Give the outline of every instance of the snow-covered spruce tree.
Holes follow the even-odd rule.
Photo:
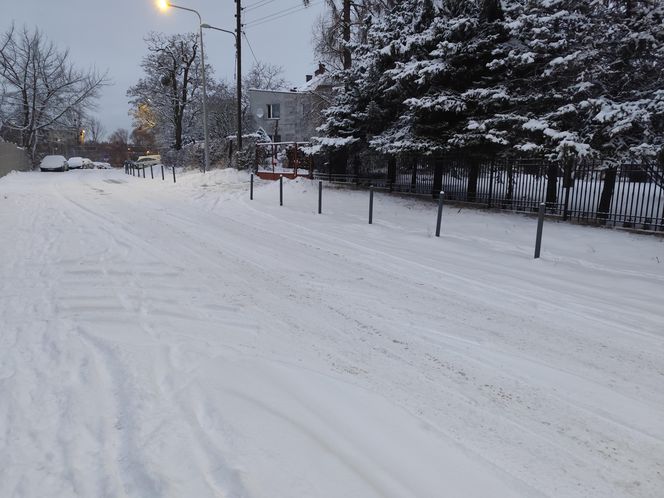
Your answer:
[[[510,4],[506,25],[509,31],[509,42],[497,49],[489,68],[499,73],[510,99],[514,103],[512,115],[521,125],[508,130],[508,143],[522,151],[540,151],[556,157],[593,155],[618,161],[633,153],[635,146],[643,144],[643,139],[658,149],[656,135],[651,128],[657,122],[651,120],[659,99],[652,69],[661,68],[661,22],[649,27],[644,19],[657,15],[652,5],[632,9],[632,17],[627,19],[618,2],[532,0]],[[647,15],[640,19],[636,18],[647,10]]]
[[[663,70],[662,6],[652,0],[627,3],[622,1],[520,0],[488,0],[477,3],[450,0],[437,10],[428,2],[403,2],[392,13],[375,21],[368,31],[366,43],[353,46],[353,66],[344,73],[344,85],[321,130],[324,144],[366,146],[387,153],[453,151],[491,153],[505,151],[542,154],[565,160],[591,155],[620,161],[633,154],[654,156],[662,148],[662,92],[657,81]]]
[[[340,74],[343,84],[338,90],[338,94],[333,105],[328,108],[325,113],[326,122],[318,131],[322,134],[317,143],[328,149],[343,148],[358,150],[366,148],[373,137],[379,134],[399,120],[401,113],[405,110],[404,97],[410,94],[411,89],[402,86],[394,77],[406,61],[414,57],[411,46],[413,37],[427,27],[434,17],[434,8],[431,1],[406,0],[402,2],[389,13],[375,20],[368,30],[365,43],[352,45],[353,61],[351,68]],[[419,57],[427,56],[423,52]]]
[[[664,141],[664,87],[661,82],[664,71],[664,6],[660,1],[646,0],[639,2],[622,2],[608,6],[604,13],[606,34],[602,44],[598,46],[599,58],[591,77],[598,83],[591,89],[591,96],[579,104],[581,114],[585,111],[591,145],[604,157],[613,159],[617,162],[635,158],[639,160],[655,160],[661,152]]]
[[[429,152],[478,148],[489,149],[495,145],[504,146],[506,142],[495,125],[486,126],[486,121],[501,112],[507,98],[501,77],[489,68],[495,48],[507,39],[502,22],[503,14],[499,4],[490,9],[473,2],[449,3],[447,9],[439,11],[432,22],[411,34],[405,44],[410,49],[407,57],[386,74],[394,80],[394,88],[408,89],[399,119],[371,140],[371,146],[386,152],[420,151]],[[484,128],[476,123],[484,116]]]

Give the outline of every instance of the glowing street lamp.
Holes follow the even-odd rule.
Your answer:
[[[191,12],[197,15],[199,22],[199,35],[201,47],[202,78],[203,88],[203,109],[204,145],[205,159],[204,172],[209,170],[210,165],[209,158],[209,141],[208,120],[207,97],[205,64],[203,34],[203,23],[199,12],[193,9],[176,5],[171,3],[166,0],[157,0],[156,5],[162,12],[166,12],[170,8],[178,9]]]

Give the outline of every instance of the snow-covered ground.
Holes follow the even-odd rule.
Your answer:
[[[323,215],[316,215],[317,185],[305,180],[285,182],[284,207],[278,207],[278,183],[257,183],[254,202],[248,199],[248,176],[232,171],[182,175],[177,184],[128,176],[119,171],[87,170],[57,174],[17,173],[0,179],[0,497],[359,497],[661,497],[664,486],[664,239],[549,222],[545,227],[542,259],[533,261],[534,218],[445,207],[443,237],[433,238],[436,208],[432,203],[377,194],[373,226],[367,224],[368,193],[325,188]]]

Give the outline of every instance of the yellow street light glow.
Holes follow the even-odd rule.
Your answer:
[[[166,0],[156,0],[157,7],[162,11],[164,11],[168,10],[169,6],[170,6],[168,1]]]

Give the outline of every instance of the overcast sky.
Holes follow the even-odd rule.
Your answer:
[[[14,20],[18,26],[38,27],[60,48],[69,48],[74,60],[80,68],[95,65],[101,70],[108,70],[114,85],[104,89],[97,115],[108,133],[120,127],[131,129],[131,120],[127,113],[129,108],[125,94],[128,87],[136,82],[141,75],[139,64],[146,51],[143,39],[149,31],[176,33],[198,30],[196,14],[171,9],[166,15],[157,9],[153,0],[0,0],[0,30],[5,31]],[[246,10],[243,21],[249,42],[259,60],[283,66],[285,79],[298,85],[304,82],[305,74],[311,74],[317,65],[311,46],[312,27],[323,9],[321,0],[313,0],[309,9],[297,10],[302,0],[242,0]],[[234,74],[234,41],[231,35],[214,31],[205,31],[205,53],[207,62],[213,66],[217,77],[232,79]],[[173,0],[173,3],[198,10],[204,23],[230,30],[235,28],[235,0]],[[254,60],[247,44],[243,39],[243,73],[250,68]],[[250,22],[283,11],[282,18],[251,26]]]

